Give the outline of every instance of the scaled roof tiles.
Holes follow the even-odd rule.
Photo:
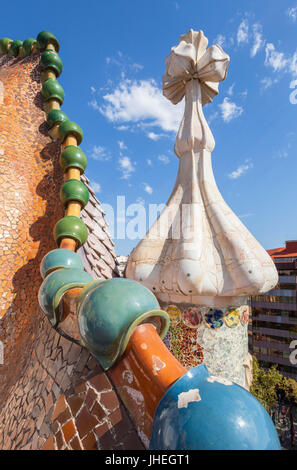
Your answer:
[[[87,227],[89,233],[87,242],[78,250],[78,253],[82,259],[85,270],[95,278],[95,279],[117,277],[119,276],[118,265],[114,248],[114,244],[107,229],[108,224],[105,219],[105,213],[102,209],[99,201],[96,197],[94,191],[90,185],[90,181],[85,175],[81,175],[81,180],[87,187],[90,195],[88,204],[85,207],[81,212],[81,217]]]

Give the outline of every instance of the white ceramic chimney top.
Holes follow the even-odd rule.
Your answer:
[[[176,138],[175,153],[181,159],[177,179],[172,193],[163,211],[144,238],[131,253],[126,270],[126,277],[139,281],[152,290],[161,302],[188,303],[203,306],[219,307],[243,305],[247,296],[268,291],[276,285],[278,277],[277,271],[271,258],[224,201],[216,185],[211,164],[211,153],[215,145],[214,138],[205,119],[202,107],[211,101],[218,92],[218,83],[225,79],[230,58],[217,44],[207,49],[208,40],[201,31],[190,31],[181,37],[179,44],[171,49],[171,53],[166,61],[166,72],[163,78],[163,94],[175,105],[185,97],[185,112]]]

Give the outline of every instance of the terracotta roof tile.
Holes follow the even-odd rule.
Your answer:
[[[292,240],[290,241],[286,241],[286,245],[287,246],[273,249],[266,250],[272,258],[277,257],[277,258],[284,257],[293,257],[297,256],[297,240]]]

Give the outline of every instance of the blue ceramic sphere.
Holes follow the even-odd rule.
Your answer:
[[[115,278],[113,279],[96,281],[83,289],[78,300],[78,316],[79,328],[83,343],[86,347],[99,361],[105,370],[112,366],[120,355],[124,352],[130,337],[135,327],[146,320],[149,321],[160,320],[160,335],[162,339],[168,331],[169,321],[169,317],[167,313],[161,310],[157,300],[150,290],[139,283],[125,278]]]
[[[255,397],[242,387],[229,381],[219,378],[210,375],[205,365],[199,365],[188,372],[172,385],[160,401],[155,414],[152,435],[150,445],[150,450],[280,450],[280,444],[274,424],[265,409]]]

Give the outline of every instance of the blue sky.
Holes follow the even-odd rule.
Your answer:
[[[297,48],[297,0],[268,1],[200,0],[159,0],[63,1],[50,0],[52,2],[13,2],[14,12],[9,1],[1,6],[1,35],[23,40],[27,37],[36,37],[39,31],[45,29],[54,33],[60,41],[64,70],[59,80],[65,91],[64,112],[81,126],[84,132],[82,147],[88,158],[87,174],[101,202],[112,206],[118,216],[116,209],[117,196],[125,196],[126,207],[138,201],[148,210],[148,204],[165,203],[171,192],[177,175],[178,159],[173,152],[174,140],[182,114],[182,105],[174,106],[161,95],[161,78],[165,71],[165,58],[179,41],[179,36],[191,29],[202,29],[209,40],[209,44],[220,43],[231,59],[226,80],[220,84],[220,94],[203,108],[216,141],[213,157],[213,169],[218,186],[225,200],[262,245],[267,249],[284,245],[285,240],[297,238]],[[129,253],[139,240],[117,239],[117,231],[111,227],[118,255]]]

